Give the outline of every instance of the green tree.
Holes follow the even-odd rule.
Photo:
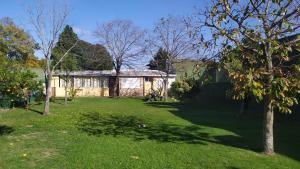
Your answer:
[[[36,46],[33,39],[32,39],[28,33],[27,33],[22,29],[15,25],[12,19],[7,17],[3,17],[5,18],[0,19],[0,52],[2,56],[8,58],[8,59],[17,61],[29,67],[37,67],[38,65],[38,61],[36,57],[34,55],[34,50]]]
[[[65,105],[67,105],[68,95],[68,90],[70,86],[69,86],[71,78],[70,76],[70,72],[78,69],[77,62],[76,58],[75,47],[70,50],[63,59],[62,56],[79,40],[75,32],[74,34],[72,27],[68,25],[66,25],[66,26],[61,34],[60,33],[59,39],[52,53],[53,62],[53,65],[58,65],[54,68],[57,70],[64,72],[64,76],[59,77],[65,81],[64,85],[65,89]]]
[[[222,47],[222,56],[231,58],[235,65],[227,69],[232,80],[235,99],[244,99],[249,90],[257,100],[264,102],[263,139],[264,153],[269,154],[274,154],[273,126],[274,116],[274,108],[282,112],[291,113],[290,107],[298,103],[296,96],[300,91],[300,63],[288,64],[291,57],[290,53],[295,49],[299,49],[300,36],[290,36],[299,31],[300,25],[299,21],[300,11],[300,6],[298,2],[293,0],[285,1],[258,0],[258,1],[251,0],[240,2],[237,0],[213,0],[211,6],[204,11],[200,12],[202,25],[198,27],[206,33],[210,32],[212,36],[203,36],[204,43],[206,47],[216,44],[219,49]],[[231,54],[233,49],[241,55],[235,56]],[[247,38],[251,43],[244,42]]]
[[[159,48],[159,49],[155,55],[152,60],[150,60],[149,64],[146,66],[148,66],[150,70],[159,70],[165,72],[167,68],[166,65],[167,65],[168,53],[168,52],[161,48]],[[169,65],[171,66],[170,71],[170,73],[175,73],[175,68],[174,70],[173,65]]]
[[[78,62],[78,66],[80,69],[87,70],[112,70],[113,66],[113,63],[112,58],[108,52],[105,47],[99,44],[92,44],[82,40],[80,40],[76,48],[76,55]]]
[[[37,75],[30,71],[22,64],[18,63],[19,62],[9,60],[5,58],[0,58],[0,95],[3,99],[7,99],[12,104],[16,101],[28,101],[29,98],[29,92],[37,91],[41,89],[42,89],[42,83],[39,81],[34,80],[37,76]]]

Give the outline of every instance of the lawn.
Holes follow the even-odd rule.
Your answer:
[[[57,100],[51,104],[51,114],[47,116],[41,116],[42,105],[33,105],[30,110],[16,109],[0,112],[0,168],[6,169],[35,168],[68,168],[73,169],[77,168],[132,169],[202,169],[214,168],[237,169],[243,168],[256,169],[282,169],[286,168],[293,169],[300,168],[300,127],[299,118],[295,115],[277,115],[275,129],[275,147],[277,152],[276,156],[268,157],[261,154],[261,118],[259,114],[250,112],[243,116],[237,118],[235,115],[239,108],[231,104],[220,104],[214,105],[187,103],[183,104],[175,102],[161,103],[162,102],[146,103],[139,99],[124,98],[120,99],[102,98],[83,98],[76,100],[65,107],[62,100]]]

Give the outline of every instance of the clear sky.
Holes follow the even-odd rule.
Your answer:
[[[169,15],[186,15],[192,13],[195,7],[199,7],[204,6],[207,1],[205,0],[66,0],[71,9],[71,10],[68,22],[77,32],[84,32],[83,39],[93,43],[96,41],[92,34],[96,27],[97,23],[100,23],[115,19],[128,19],[133,21],[136,25],[146,29],[152,29],[154,23],[162,17]],[[31,0],[1,0],[0,13],[0,17],[8,16],[12,18],[15,22],[26,30],[26,21],[24,16],[26,7],[37,1]]]

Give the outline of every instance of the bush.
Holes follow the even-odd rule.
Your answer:
[[[0,109],[3,108],[3,109],[7,109],[12,108],[13,105],[10,99],[9,98],[4,96],[0,94]]]
[[[170,91],[170,95],[175,98],[181,100],[190,92],[191,88],[190,84],[183,80],[178,80],[180,81],[174,81],[176,82],[172,83]]]
[[[150,102],[151,101],[161,101],[163,97],[161,95],[159,91],[152,90],[145,98],[145,100]]]
[[[34,90],[32,94],[34,95],[32,95],[35,102],[39,103],[43,101],[45,101],[45,95],[43,91],[43,88],[39,88],[35,90]]]
[[[170,91],[170,95],[175,98],[179,100],[193,99],[197,97],[197,96],[201,91],[202,86],[204,86],[208,84],[211,84],[213,81],[209,71],[207,70],[206,70],[202,73],[197,74],[199,75],[193,76],[189,76],[186,74],[179,79],[179,80],[172,83]]]
[[[74,100],[74,99],[78,92],[78,89],[76,89],[73,87],[71,87],[69,91],[69,96],[71,96],[67,99],[70,101]]]

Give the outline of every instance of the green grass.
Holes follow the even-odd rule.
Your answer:
[[[72,169],[76,168],[135,169],[203,169],[213,168],[236,169],[243,168],[256,169],[293,169],[300,168],[300,146],[299,119],[294,115],[284,115],[276,116],[275,134],[276,138],[275,143],[277,154],[271,157],[260,154],[261,147],[261,122],[259,114],[253,112],[238,118],[234,117],[238,107],[225,104],[212,105],[198,104],[182,104],[174,102],[164,103],[145,103],[139,99],[82,98],[76,100],[67,106],[62,105],[62,99],[51,104],[51,115],[43,116],[39,113],[42,109],[42,105],[31,106],[31,110],[16,109],[0,112],[0,168],[6,169],[33,168],[68,168]]]

